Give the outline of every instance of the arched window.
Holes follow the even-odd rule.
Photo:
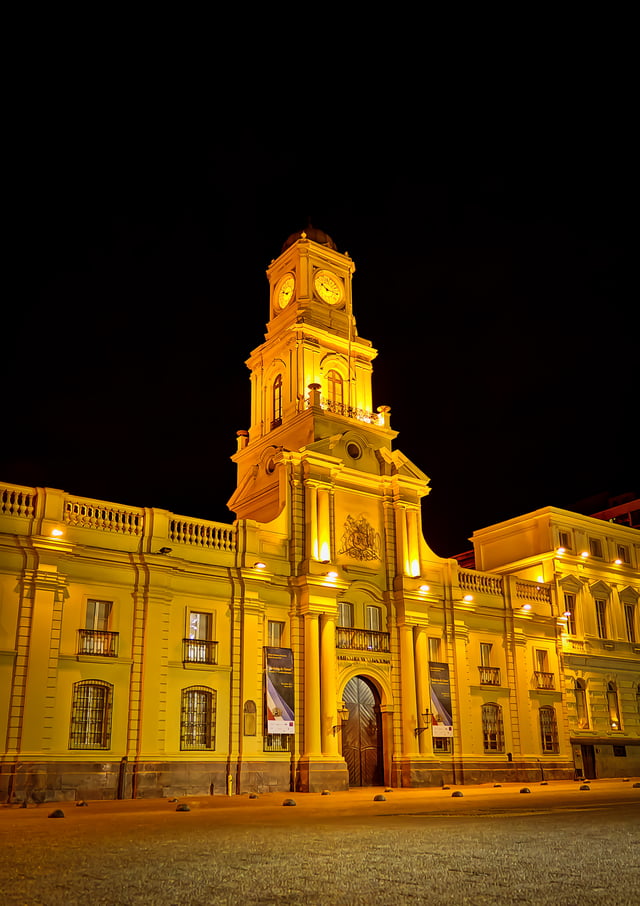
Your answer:
[[[502,714],[502,709],[498,704],[492,703],[487,703],[482,706],[482,724],[484,753],[504,753],[504,730]]]
[[[215,749],[216,700],[216,691],[199,685],[183,689],[182,695],[181,716],[180,747],[184,750]]]
[[[621,729],[621,725],[619,705],[617,687],[615,682],[610,681],[607,685],[607,704],[608,716],[610,728],[616,730]]]
[[[72,711],[69,744],[69,749],[108,749],[110,745],[112,711],[113,689],[111,684],[98,680],[88,680],[75,683],[73,688]]]
[[[587,705],[586,688],[585,682],[580,679],[576,679],[574,685],[574,691],[576,707],[577,727],[581,729],[585,729],[589,728],[589,721]]]
[[[278,374],[274,380],[272,388],[272,418],[271,427],[272,429],[278,427],[282,422],[282,390],[283,384],[282,375]]]
[[[336,411],[341,411],[343,404],[343,380],[341,375],[337,371],[333,370],[328,371],[326,376],[327,386],[327,398],[330,404],[329,408],[333,408]]]
[[[541,738],[542,753],[558,753],[559,749],[557,725],[555,710],[552,706],[544,706],[539,708],[539,718]]]

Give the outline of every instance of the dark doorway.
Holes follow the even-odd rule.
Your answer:
[[[596,779],[595,751],[593,745],[581,745],[581,749],[584,777],[584,779]]]
[[[349,718],[343,723],[342,736],[342,752],[348,767],[350,786],[379,786],[384,783],[383,774],[382,739],[380,700],[379,695],[374,685],[367,678],[356,676],[347,683],[343,695],[345,705],[349,712]]]

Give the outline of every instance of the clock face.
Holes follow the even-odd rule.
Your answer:
[[[325,270],[320,270],[316,272],[314,280],[315,289],[319,297],[325,302],[332,305],[337,305],[342,301],[344,293],[344,287],[342,281],[330,272]]]
[[[280,309],[284,309],[289,303],[293,297],[295,286],[295,277],[291,272],[281,277],[276,286],[275,295],[276,304]]]

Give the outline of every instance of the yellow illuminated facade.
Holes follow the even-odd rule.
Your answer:
[[[477,570],[434,555],[422,535],[421,501],[429,492],[429,478],[393,445],[389,406],[373,407],[371,378],[376,349],[357,334],[352,297],[353,262],[326,234],[313,230],[292,235],[268,270],[269,318],[265,340],[249,357],[251,419],[236,441],[237,487],[228,505],[238,518],[229,526],[159,511],[74,496],[58,489],[0,486],[0,794],[6,798],[111,798],[257,791],[342,789],[358,785],[414,786],[583,776],[640,773],[638,598],[640,591],[638,531],[550,508],[474,534]],[[581,557],[590,537],[599,538],[608,555]]]

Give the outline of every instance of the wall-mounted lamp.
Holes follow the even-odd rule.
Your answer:
[[[335,570],[330,570],[325,574],[326,578],[333,580],[337,579],[338,578],[338,574]]]
[[[256,569],[264,569],[266,568],[266,564],[264,562],[260,561],[256,561],[252,566]]]
[[[161,547],[157,553],[161,555],[167,555],[171,553],[172,549],[173,548],[167,547]]]
[[[332,727],[332,731],[334,736],[342,730],[344,721],[348,720],[350,712],[346,707],[339,709],[338,712],[339,724]]]
[[[417,726],[414,730],[414,735],[417,737],[423,732],[430,728],[430,722],[429,720],[430,716],[430,712],[428,708],[419,716],[424,718],[425,726]]]
[[[50,533],[52,537],[59,537],[65,534],[63,530],[58,528],[53,528]]]
[[[524,611],[529,611],[532,609],[532,605],[529,603],[525,603],[522,607],[521,609]]]
[[[429,592],[430,588],[430,586],[425,584],[418,586],[418,591],[425,593]]]

